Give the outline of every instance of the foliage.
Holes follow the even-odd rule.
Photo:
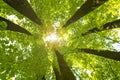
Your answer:
[[[43,24],[44,25],[38,25],[29,19],[18,12],[1,0],[0,1],[0,16],[1,16],[21,26],[33,34],[33,36],[29,36],[18,32],[9,31],[5,30],[7,25],[5,22],[0,22],[0,80],[39,80],[45,76],[46,80],[55,80],[55,74],[53,70],[53,65],[60,71],[56,56],[54,53],[53,47],[57,49],[61,54],[74,74],[77,80],[119,80],[120,78],[120,62],[114,60],[101,57],[90,54],[86,54],[85,52],[79,52],[75,49],[78,48],[89,48],[94,49],[101,50],[120,51],[119,47],[118,50],[114,44],[118,44],[120,48],[120,43],[118,43],[120,39],[120,30],[119,28],[102,31],[97,33],[93,33],[85,36],[80,35],[86,32],[91,29],[95,28],[102,29],[104,24],[117,20],[120,18],[120,1],[118,0],[110,0],[93,11],[78,20],[67,27],[62,29],[62,27],[73,14],[84,4],[86,0],[32,0],[28,0],[31,6],[37,15],[41,20]],[[55,43],[50,46],[45,42],[43,41],[43,37],[50,33],[55,30],[56,30],[61,38],[61,41]],[[55,28],[55,24],[57,24],[57,28]]]
[[[6,30],[7,24],[5,21],[1,21],[0,24],[0,30]]]

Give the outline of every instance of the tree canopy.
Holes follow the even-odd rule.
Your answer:
[[[0,80],[119,80],[120,78],[120,67],[119,69],[120,63],[120,0],[0,0]]]

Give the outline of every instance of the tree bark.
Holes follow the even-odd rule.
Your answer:
[[[79,8],[81,9],[78,9],[72,17],[67,21],[65,25],[62,26],[65,27],[66,27],[73,23],[82,17],[86,15],[92,11],[97,8],[101,5],[107,1],[109,0],[88,0]]]
[[[78,49],[78,51],[83,52],[90,54],[91,54],[104,57],[107,58],[115,60],[120,61],[120,52],[115,51],[103,50],[97,50],[91,49],[85,48],[87,49]]]
[[[7,27],[6,30],[8,30],[18,32],[23,33],[28,35],[32,35],[30,32],[18,25],[13,23],[10,21],[2,17],[0,17],[0,21],[5,21],[7,23]]]
[[[56,80],[62,80],[62,78],[58,70],[58,69],[53,66],[53,68],[56,78]]]
[[[82,34],[82,36],[88,35],[89,34],[98,32],[107,30],[116,28],[120,28],[120,18],[119,20],[115,20],[115,21],[107,23],[105,25],[104,24],[102,29],[94,28]]]
[[[62,80],[76,80],[74,75],[70,69],[65,61],[60,53],[56,50],[54,50],[57,57],[58,63],[59,65],[62,78]]]
[[[37,16],[34,11],[31,7],[27,0],[2,0],[9,5],[17,11],[27,17],[31,20],[40,25],[42,24],[41,21]]]

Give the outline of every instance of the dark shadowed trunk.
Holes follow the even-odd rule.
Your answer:
[[[98,32],[111,29],[118,28],[120,28],[120,19],[112,22],[110,22],[108,23],[102,26],[104,27],[102,29],[94,28],[82,34],[82,36],[88,35],[89,34]]]
[[[31,20],[40,25],[42,24],[40,20],[35,13],[31,7],[27,0],[2,0],[5,2],[13,8],[22,14],[27,17]]]
[[[111,59],[115,60],[120,61],[120,52],[115,51],[103,50],[99,50],[89,49],[85,48],[87,49],[78,49],[79,52],[84,52],[89,54],[93,54],[99,56],[100,56]]]
[[[86,15],[101,5],[107,1],[109,0],[88,0],[79,8],[81,9],[78,9],[72,17],[67,21],[65,25],[63,25],[63,27],[67,27],[69,25],[73,23],[82,17]]]
[[[62,78],[59,71],[58,70],[58,69],[53,66],[53,68],[56,78],[56,80],[62,80]]]
[[[0,21],[5,21],[7,23],[7,27],[6,30],[8,30],[18,32],[23,33],[29,35],[31,35],[31,33],[25,29],[16,24],[15,24],[8,20],[2,17],[0,17]]]
[[[58,63],[59,65],[62,78],[62,80],[76,80],[74,75],[71,70],[68,66],[63,57],[57,50],[54,50],[57,57]]]

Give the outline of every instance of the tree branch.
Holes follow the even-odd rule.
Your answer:
[[[6,30],[8,30],[18,32],[23,33],[28,35],[32,35],[30,32],[18,25],[13,23],[10,21],[2,17],[0,17],[0,21],[5,21],[7,23],[7,27]]]
[[[109,0],[88,0],[79,8],[81,9],[78,9],[72,17],[67,21],[65,25],[62,26],[65,27],[66,27],[73,23],[82,17],[86,15],[92,11],[97,8],[101,5],[107,1]]]
[[[105,25],[104,24],[102,29],[94,28],[82,34],[82,36],[88,35],[89,34],[98,32],[106,30],[108,30],[116,28],[120,28],[120,18],[119,20],[115,20],[115,21],[107,23]]]
[[[27,17],[31,20],[40,25],[42,24],[41,21],[37,16],[34,11],[31,7],[27,0],[2,0],[9,5],[17,11]]]
[[[78,51],[83,52],[85,52],[89,54],[93,54],[99,56],[100,56],[111,59],[115,60],[120,61],[120,52],[115,51],[103,50],[97,50],[91,49],[85,48],[87,49],[78,49]]]
[[[102,36],[105,37],[107,39],[119,44],[120,44],[120,41],[109,38],[110,37]]]

